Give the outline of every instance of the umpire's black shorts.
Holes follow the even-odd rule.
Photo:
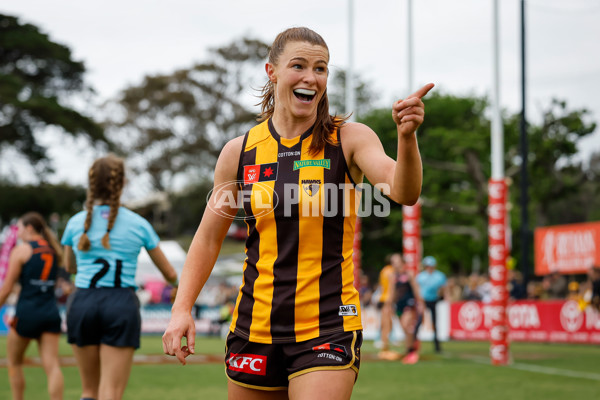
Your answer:
[[[67,309],[67,334],[68,342],[81,347],[89,345],[97,345],[104,344],[116,347],[130,347],[139,348],[140,344],[141,325],[140,304],[133,288],[100,288],[84,289],[78,288],[72,296]]]

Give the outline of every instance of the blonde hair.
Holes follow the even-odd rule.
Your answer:
[[[97,200],[105,201],[110,207],[107,230],[102,239],[103,248],[110,249],[109,235],[116,218],[120,204],[120,198],[124,184],[125,178],[124,163],[122,159],[114,155],[110,154],[94,161],[90,169],[88,175],[89,182],[85,207],[87,212],[86,218],[84,224],[84,232],[79,241],[78,246],[78,250],[87,251],[91,248],[91,243],[87,233],[91,227],[94,202]]]
[[[329,104],[326,90],[317,107],[317,116],[312,134],[312,140],[308,150],[313,155],[318,153],[324,148],[326,144],[336,145],[337,141],[331,138],[331,134],[343,124],[349,117],[333,116],[329,114]],[[268,62],[274,65],[277,65],[286,45],[291,42],[304,42],[323,47],[329,52],[328,46],[324,40],[319,34],[308,28],[304,27],[294,27],[286,30],[278,34],[273,43],[269,51]],[[261,91],[261,112],[257,118],[259,122],[263,122],[273,116],[275,105],[274,84],[269,79]]]
[[[54,251],[58,265],[62,265],[62,255],[63,257],[62,249],[57,238],[47,225],[42,215],[36,212],[29,212],[24,214],[20,219],[23,226],[31,226],[36,232],[42,236]]]

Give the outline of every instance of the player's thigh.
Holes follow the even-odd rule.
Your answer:
[[[346,400],[350,399],[356,378],[356,372],[351,368],[340,370],[331,370],[315,371],[294,377],[290,380],[289,391],[289,400]]]
[[[288,394],[287,390],[275,390],[271,391],[254,389],[242,386],[231,381],[228,381],[228,399],[231,400],[288,400]]]
[[[20,365],[23,363],[24,357],[25,352],[31,340],[30,338],[23,337],[18,334],[15,329],[11,327],[8,334],[7,339],[7,354],[8,364],[12,366],[16,365]]]
[[[60,333],[43,332],[38,341],[38,345],[40,357],[42,362],[44,366],[48,366],[59,362],[59,347]]]

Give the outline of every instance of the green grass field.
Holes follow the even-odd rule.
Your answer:
[[[488,354],[489,344],[485,342],[444,342],[444,353],[440,355],[433,353],[431,343],[423,343],[421,361],[415,365],[404,365],[399,362],[375,360],[377,351],[368,340],[362,347],[363,358],[359,377],[352,399],[433,399],[456,400],[475,399],[488,400],[499,399],[524,400],[593,399],[600,398],[600,346],[512,343],[511,350],[513,361],[509,367],[490,366]],[[124,399],[145,400],[175,398],[179,400],[208,398],[213,399],[226,399],[226,381],[223,364],[219,363],[181,365],[176,364],[134,365]],[[27,384],[26,399],[47,399],[45,388],[46,378],[41,367],[31,366],[25,368]],[[63,370],[65,377],[65,399],[77,399],[80,393],[79,377],[76,367],[66,366]],[[198,338],[196,349],[197,354],[223,355],[224,341],[214,338]],[[142,346],[135,355],[158,355],[163,353],[159,336],[143,336]],[[10,392],[6,368],[0,368],[0,399],[10,399]],[[60,353],[64,356],[71,356],[71,350],[64,339],[61,343]],[[0,336],[0,358],[6,358],[6,338]],[[36,345],[32,345],[28,351],[28,357],[37,357]]]

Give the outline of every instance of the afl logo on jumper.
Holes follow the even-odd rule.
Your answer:
[[[244,166],[243,181],[245,185],[246,185],[258,182],[273,181],[277,180],[278,164],[276,161],[275,163],[252,165],[248,165]]]
[[[312,197],[313,196],[317,194],[321,185],[322,181],[319,179],[305,179],[301,181],[303,189],[308,195]]]

